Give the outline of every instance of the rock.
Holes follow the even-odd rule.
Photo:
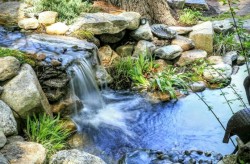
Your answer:
[[[9,56],[1,58],[0,59],[0,64],[1,62],[0,69],[0,81],[4,81],[10,79],[18,74],[19,68],[20,68],[20,64],[19,59],[18,61],[15,57]]]
[[[24,118],[33,112],[45,111],[46,113],[51,114],[50,106],[46,97],[44,93],[43,92],[35,73],[31,66],[27,64],[23,64],[19,73],[19,74],[12,79],[3,86],[4,90],[0,98],[4,101],[22,117]]]
[[[152,41],[157,47],[161,47],[165,46],[170,45],[171,41],[170,40],[160,39],[156,37],[153,37],[153,41]]]
[[[70,119],[67,119],[63,120],[62,124],[63,122],[63,127],[69,131],[73,133],[74,132],[76,132],[77,128],[75,123]]]
[[[0,149],[5,145],[7,141],[6,136],[5,136],[3,131],[2,130],[1,128],[0,131]],[[1,160],[0,162],[1,164]]]
[[[237,164],[237,160],[235,159],[237,158],[236,155],[226,155],[222,160],[217,163],[218,164]]]
[[[58,16],[58,13],[53,11],[45,11],[38,14],[38,22],[42,24],[47,25],[53,24],[55,23]]]
[[[6,104],[1,100],[0,101],[0,128],[3,132],[5,136],[9,136],[12,135],[17,134],[17,124],[12,112],[9,106]]]
[[[44,147],[40,144],[32,142],[27,142],[23,141],[25,142],[15,142],[5,145],[3,149],[0,150],[0,151],[8,160],[11,164],[15,164],[20,163],[20,164],[29,163],[42,164],[45,162],[46,156],[46,151]]]
[[[159,91],[155,91],[153,92],[149,92],[148,91],[147,96],[150,102],[154,103],[163,102],[170,101],[171,98],[169,94]]]
[[[49,101],[50,102],[56,102],[63,98],[65,96],[65,92],[63,88],[59,88],[53,89],[49,88],[51,89],[44,89],[45,94],[47,98]]]
[[[168,45],[170,46],[166,46],[156,49],[154,52],[155,56],[156,56],[162,59],[168,60],[172,60],[180,56],[182,52],[183,51],[181,47],[177,45]]]
[[[19,135],[15,136],[11,136],[7,138],[7,144],[9,144],[15,142],[23,142],[24,140],[25,139],[21,136],[17,136]]]
[[[242,161],[247,164],[248,163],[250,162],[250,142],[247,143],[241,146],[239,146],[239,149],[237,155],[237,159],[238,161]]]
[[[18,26],[23,29],[28,30],[33,30],[38,28],[39,26],[38,20],[35,18],[26,18],[24,19],[23,19],[18,22]]]
[[[135,57],[139,57],[139,55],[148,56],[152,56],[153,52],[156,48],[156,46],[151,42],[142,40],[140,41],[139,41],[135,47],[134,51],[132,56]]]
[[[64,100],[62,100],[53,104],[52,107],[52,112],[57,114],[61,113],[59,114],[63,117],[67,117],[75,113],[76,110],[77,112],[77,109],[81,109],[83,108],[83,104],[81,100],[78,97],[74,96],[76,97],[69,96],[67,95]]]
[[[199,82],[195,82],[190,85],[191,88],[193,92],[201,92],[205,90],[206,88],[206,84],[202,81],[197,81]]]
[[[243,23],[243,28],[246,29],[247,32],[250,33],[250,19],[246,19],[248,20],[244,20]]]
[[[0,86],[0,95],[1,95],[3,91],[3,87]]]
[[[124,36],[126,32],[125,31],[121,31],[121,32],[114,34],[104,34],[100,35],[100,40],[105,43],[116,43],[120,41],[121,41]]]
[[[132,30],[136,30],[139,26],[140,25],[140,21],[141,15],[139,13],[135,12],[124,12],[118,15],[121,16],[125,18],[129,23],[128,27],[126,29]]]
[[[69,28],[66,24],[61,22],[56,22],[58,23],[51,24],[51,25],[46,27],[46,33],[52,35],[64,35],[69,29]]]
[[[205,51],[209,54],[212,54],[213,52],[213,36],[214,34],[212,25],[213,24],[209,21],[197,25],[193,27],[193,31],[189,34],[189,38],[193,40],[195,44],[195,48],[198,49],[204,50]]]
[[[43,84],[52,88],[61,88],[65,87],[68,83],[70,79],[67,77],[63,78],[59,78],[59,77],[57,78],[51,78],[47,80],[43,81]]]
[[[81,151],[76,149],[72,149],[70,150],[63,150],[58,152],[51,157],[49,163],[52,164],[64,164],[68,163],[77,164],[105,164],[105,162],[103,160],[96,156],[90,154],[83,151]]]
[[[114,62],[114,61],[119,59],[120,58],[115,51],[113,51],[109,45],[105,46],[104,46],[100,48],[99,49],[99,55],[101,63],[104,67],[110,67]]]
[[[176,26],[169,26],[168,28],[177,32],[178,35],[184,35],[189,33],[194,30],[191,28],[193,27],[188,27]]]
[[[233,24],[233,20],[231,19],[226,19],[224,20],[214,21],[212,22],[214,31],[217,33],[221,33],[226,34],[234,31],[234,28],[232,22]]]
[[[3,164],[9,164],[8,160],[0,153],[0,163]]]
[[[78,30],[83,30],[87,29],[95,35],[106,34],[114,34],[122,31],[128,27],[130,22],[125,18],[121,16],[117,15],[114,15],[106,13],[88,13],[83,16],[84,17],[79,18],[71,25],[69,29],[69,33],[71,33]]]
[[[232,71],[232,67],[230,65],[224,64],[216,64],[218,65],[213,65],[209,66],[203,70],[205,71],[203,73],[204,80],[208,81],[210,83],[228,83],[231,77]]]
[[[195,47],[194,42],[190,39],[182,36],[178,36],[174,39],[173,39],[171,44],[174,45],[178,45],[184,50],[182,51],[187,51],[194,48]]]
[[[208,56],[207,55],[206,51],[200,50],[195,49],[195,50],[186,51],[182,53],[180,58],[179,59],[176,64],[180,66],[183,66],[188,65],[197,60],[204,59]]]
[[[75,134],[71,137],[69,138],[68,143],[71,148],[76,148],[80,149],[78,148],[82,148],[85,146],[83,145],[89,142],[89,141],[87,137],[87,135],[81,134],[75,133],[77,134]]]
[[[188,7],[193,8],[191,9],[205,10],[209,10],[209,7],[207,3],[206,4],[206,0],[185,0],[185,6]]]
[[[223,59],[222,56],[211,56],[207,58],[208,63],[214,65],[215,64],[219,64],[223,63]]]
[[[170,27],[169,29],[167,25],[163,24],[153,24],[151,27],[151,29],[152,33],[158,37],[158,38],[165,39],[171,39],[175,38],[177,34],[176,31],[170,29]]]
[[[153,35],[151,31],[151,29],[148,23],[148,21],[146,24],[142,25],[137,29],[131,32],[130,35],[136,40],[141,41],[139,40],[144,40],[151,41],[153,39]]]
[[[21,3],[16,1],[14,2],[4,2],[0,4],[0,24],[3,25],[11,26],[13,25],[17,25],[18,21],[19,14],[19,10]]]
[[[98,65],[96,71],[96,80],[98,85],[105,86],[103,85],[109,84],[113,82],[113,78],[111,77],[103,66]]]
[[[224,63],[232,66],[233,62],[237,61],[238,55],[237,51],[229,51],[231,52],[227,52],[223,57],[223,61]]]
[[[124,57],[132,56],[134,49],[134,45],[122,45],[124,46],[120,46],[116,48],[116,51],[119,56]]]
[[[155,69],[156,72],[159,73],[163,72],[167,67],[169,65],[165,60],[161,59],[158,59],[154,61],[154,64],[158,65],[157,66]]]
[[[181,9],[183,8],[185,4],[185,0],[167,0],[167,1],[170,7],[171,6],[172,8]]]
[[[242,65],[245,64],[245,57],[244,56],[238,56],[236,64],[237,63],[237,65]],[[1,90],[1,89],[0,89]],[[0,91],[1,92],[1,91]]]

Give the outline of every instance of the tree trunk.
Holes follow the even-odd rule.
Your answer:
[[[139,12],[142,16],[143,17],[148,19],[153,23],[160,23],[168,25],[174,25],[176,24],[176,20],[173,17],[170,12],[170,9],[166,1],[167,0],[106,0],[106,1],[127,11],[132,11]]]

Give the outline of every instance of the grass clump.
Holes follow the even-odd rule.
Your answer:
[[[94,6],[93,8],[92,4],[87,1],[77,0],[44,0],[36,1],[34,0],[33,4],[36,12],[47,11],[54,11],[58,12],[58,17],[59,21],[64,21],[69,24],[73,22],[73,19],[80,15],[83,12],[96,12]]]
[[[16,58],[23,64],[23,63],[27,63],[31,65],[31,66],[35,66],[36,62],[35,59],[28,55],[20,51],[6,48],[0,47],[0,57],[12,56]]]
[[[179,22],[184,25],[193,25],[197,24],[199,19],[201,18],[202,14],[200,11],[193,10],[189,8],[185,8],[181,13],[179,17]]]
[[[60,118],[59,114],[57,117],[53,118],[48,115],[44,114],[41,114],[38,116],[33,115],[32,117],[30,116],[27,117],[27,121],[26,134],[29,140],[35,142],[42,144],[47,150],[47,157],[49,157],[55,153],[55,152],[65,148],[67,147],[66,140],[69,137],[70,133],[67,129],[64,128],[62,122],[59,120]]]
[[[239,50],[239,45],[236,41],[235,37],[235,33],[228,34],[224,34],[220,33],[222,34],[215,34],[214,39],[214,54],[219,55],[223,55],[227,52],[232,51]]]
[[[76,30],[78,31],[74,31],[72,35],[73,36],[79,39],[85,40],[83,39],[85,39],[89,41],[93,40],[94,39],[94,35],[91,31],[85,30]]]

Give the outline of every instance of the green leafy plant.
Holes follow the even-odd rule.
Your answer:
[[[202,81],[203,79],[203,74],[204,70],[207,66],[208,65],[207,61],[203,59],[201,59],[194,61],[192,64],[192,65],[187,66],[186,73],[187,71],[187,74],[191,81],[195,81],[194,82],[198,81]]]
[[[179,17],[179,21],[181,24],[188,25],[192,25],[197,24],[197,23],[199,19],[202,15],[201,12],[197,11],[187,8],[185,8],[181,13]]]
[[[222,34],[215,34],[214,39],[214,54],[220,55],[224,55],[227,52],[235,50],[239,50],[239,45],[236,41],[235,37],[235,33],[228,34],[224,34],[220,33]]]
[[[178,73],[177,69],[172,67],[169,67],[169,68],[162,72],[163,73],[158,74],[158,76],[153,80],[151,84],[154,89],[156,90],[160,90],[160,91],[169,93],[170,97],[175,99],[176,97],[177,99],[176,93],[176,89],[182,89],[186,90],[187,88],[187,81],[189,81],[189,77],[184,73]]]
[[[26,54],[20,51],[11,49],[5,48],[0,47],[0,57],[12,56],[16,58],[22,63],[27,63],[31,65],[31,66],[35,66],[36,62],[36,60],[29,55]]]
[[[94,11],[94,7],[87,1],[82,2],[82,0],[39,0],[41,1],[36,1],[32,4],[35,6],[35,9],[37,12],[42,11],[54,11],[58,12],[58,15],[59,21],[65,21],[68,23],[72,23],[73,19],[80,15],[83,12],[89,12]]]
[[[28,116],[27,121],[26,134],[29,140],[35,142],[42,144],[47,150],[47,154],[49,158],[53,154],[57,151],[67,147],[66,140],[69,137],[70,133],[67,129],[64,128],[62,122],[59,120],[60,118],[59,114],[57,117],[53,118],[48,115],[44,114],[42,114],[38,116],[33,115],[32,117]]]

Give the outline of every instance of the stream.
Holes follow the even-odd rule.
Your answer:
[[[88,140],[84,145],[84,150],[92,154],[99,156],[108,163],[113,163],[129,152],[140,149],[148,149],[164,151],[175,150],[179,151],[192,150],[199,150],[220,153],[224,155],[232,153],[234,149],[233,143],[224,144],[222,141],[224,134],[224,130],[216,119],[201,100],[195,94],[191,93],[187,96],[176,101],[166,102],[151,104],[146,98],[139,94],[127,91],[114,91],[107,89],[100,92],[102,93],[94,93],[91,91],[99,92],[91,74],[91,70],[86,66],[87,60],[80,60],[82,70],[78,70],[79,68],[74,65],[71,68],[75,74],[76,79],[72,80],[71,86],[74,87],[75,94],[85,103],[85,107],[78,113],[72,116],[77,125],[78,131],[87,136]],[[73,56],[79,56],[78,58],[91,55],[82,49],[73,50],[72,45],[58,44],[60,42],[52,43],[51,39],[44,43],[36,35],[28,37],[28,41],[24,46],[23,41],[24,35],[15,31],[11,33],[0,27],[0,46],[16,48],[25,51],[32,51],[50,53],[52,57],[62,58],[62,64],[67,66],[68,60],[72,60]],[[203,97],[208,104],[213,107],[213,110],[225,127],[232,114],[220,90],[213,90],[208,89],[198,94]],[[233,75],[231,85],[235,88],[236,92],[242,96],[244,102],[248,102],[247,101],[243,85],[243,81],[247,74],[245,66],[241,66],[237,74]],[[235,112],[244,108],[233,91],[229,86],[221,90],[225,93],[228,100],[233,100],[231,106]],[[62,54],[63,47],[67,47],[68,51]],[[88,93],[83,94],[84,90],[89,89]],[[86,45],[91,49],[92,45]],[[82,55],[83,50],[86,53]],[[90,86],[95,89],[89,88]]]

